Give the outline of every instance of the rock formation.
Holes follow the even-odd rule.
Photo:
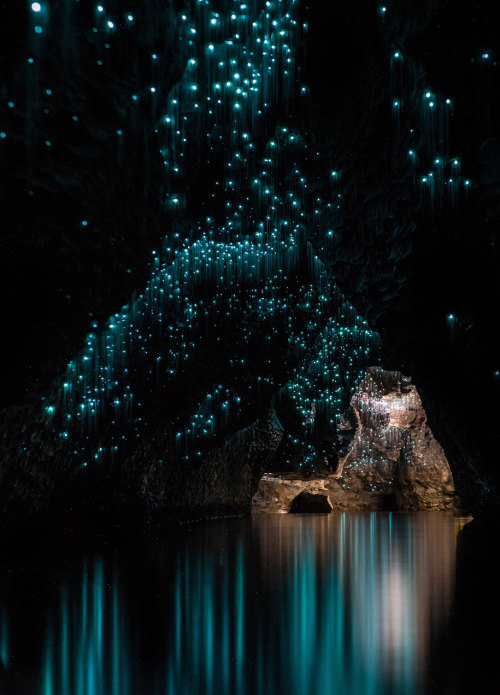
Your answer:
[[[37,442],[47,436],[34,404],[51,412],[54,383],[63,406],[51,416],[57,472],[64,464],[68,480],[81,476],[79,466],[103,457],[101,447],[127,465],[130,448],[153,449],[167,419],[171,424],[173,450],[180,431],[198,457],[198,434],[213,433],[204,399],[216,388],[222,429],[214,446],[255,421],[297,369],[300,383],[289,381],[286,429],[283,468],[309,447],[311,464],[333,448],[330,428],[347,402],[352,380],[374,359],[368,338],[377,326],[397,367],[419,374],[436,435],[448,451],[459,495],[475,510],[497,509],[500,496],[498,406],[500,379],[495,329],[497,323],[500,150],[497,128],[500,90],[490,38],[467,30],[471,19],[487,29],[490,0],[458,14],[453,3],[397,3],[381,14],[371,3],[291,3],[292,15],[278,2],[265,9],[262,4],[136,2],[130,19],[112,1],[99,13],[87,3],[53,0],[49,3],[5,3],[4,81],[0,111],[0,191],[5,291],[4,348],[5,434],[0,466],[0,484],[9,500],[23,475],[26,489],[52,476],[51,463],[40,473]],[[180,275],[194,281],[191,293],[151,281],[176,266],[190,247],[199,259],[213,248],[244,249],[223,263],[237,269],[254,247],[276,238],[276,252],[264,261],[276,269],[242,283],[223,283],[216,264],[186,268]],[[317,282],[324,274],[341,289],[357,311],[346,323],[334,317]],[[116,415],[128,417],[129,446],[105,429]],[[303,260],[291,283],[285,247]],[[83,411],[94,428],[96,414],[101,424],[88,436],[79,426]],[[138,315],[136,297],[143,297],[141,323],[124,323],[124,316]],[[238,95],[246,79],[251,88],[244,107]],[[328,360],[309,353],[313,341]],[[324,401],[310,408],[321,387]],[[460,40],[444,27],[460,27]],[[211,100],[220,86],[220,108]],[[319,290],[314,301],[308,296],[310,286]],[[63,375],[70,364],[74,381]],[[173,463],[164,450],[158,458]]]
[[[397,372],[386,371],[378,367],[370,367],[352,398],[350,411],[343,419],[341,431],[355,430],[354,437],[334,474],[318,479],[300,479],[298,475],[278,476],[264,476],[254,499],[254,509],[273,511],[289,511],[293,500],[299,493],[326,494],[334,509],[451,510],[458,506],[451,472],[445,454],[429,428],[419,394],[408,378]]]
[[[123,529],[146,525],[158,527],[165,523],[243,514],[249,510],[252,498],[263,472],[270,464],[279,446],[283,431],[272,407],[252,424],[232,434],[219,446],[214,447],[201,456],[199,462],[173,465],[166,456],[168,435],[158,432],[139,446],[127,460],[114,468],[93,466],[70,469],[64,453],[53,451],[52,457],[48,456],[41,443],[37,449],[40,454],[38,464],[25,469],[21,465],[0,469],[0,534],[6,529],[36,528],[79,530],[118,528]]]
[[[272,460],[280,444],[283,430],[272,408],[266,415],[247,428],[234,434],[220,447],[209,452],[199,466],[182,470],[177,467],[164,466],[156,461],[143,473],[140,488],[140,498],[146,502],[150,518],[156,521],[203,518],[239,514],[248,511],[254,491],[265,468]]]

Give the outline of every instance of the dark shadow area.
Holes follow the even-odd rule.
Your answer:
[[[500,530],[497,519],[471,521],[459,534],[457,546],[456,585],[450,621],[433,646],[429,680],[427,692],[432,694],[459,695],[476,691],[487,693],[496,692],[498,684],[498,642],[497,635],[500,618],[500,610],[496,595],[498,580],[496,552]]]

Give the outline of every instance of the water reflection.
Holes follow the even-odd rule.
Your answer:
[[[260,516],[254,519],[218,522],[179,532],[176,539],[162,546],[136,548],[130,552],[89,556],[59,570],[56,579],[48,571],[30,579],[34,602],[30,609],[33,626],[21,614],[22,595],[13,586],[0,600],[0,670],[11,684],[24,667],[23,692],[44,695],[123,695],[141,693],[168,695],[321,695],[416,695],[422,691],[431,643],[446,620],[453,590],[456,534],[466,521],[447,514],[403,514],[369,513],[316,516]],[[30,633],[30,654],[25,632]],[[43,658],[33,659],[32,649]]]
[[[8,628],[8,623],[6,611],[5,609],[0,608],[0,665],[3,669],[7,669],[9,664],[9,651]]]
[[[129,671],[132,656],[128,644],[128,634],[124,621],[125,610],[120,596],[120,583],[117,575],[105,577],[104,563],[101,557],[92,561],[90,569],[84,561],[80,587],[70,586],[65,582],[62,587],[58,615],[49,618],[45,644],[41,694],[46,695],[94,695],[98,693],[109,695],[126,695],[131,692]]]
[[[425,675],[429,646],[447,616],[453,589],[456,535],[464,520],[438,514],[420,515],[375,514],[343,515],[334,519],[302,517],[293,525],[287,516],[259,529],[262,535],[263,561],[267,583],[282,587],[279,620],[280,629],[279,648],[281,666],[280,681],[286,691],[293,693],[336,693],[412,695],[421,691],[422,679]]]

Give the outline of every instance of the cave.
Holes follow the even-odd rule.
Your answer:
[[[307,514],[312,513],[317,514],[331,513],[332,507],[327,496],[304,491],[298,494],[292,501],[290,509],[290,513],[295,514]]]
[[[0,9],[0,192],[3,298],[2,454],[0,460],[0,693],[33,695],[234,695],[301,694],[371,695],[496,692],[494,648],[485,635],[497,619],[490,556],[496,542],[500,496],[498,402],[500,393],[498,232],[500,228],[500,45],[492,0],[457,7],[448,0],[390,3],[307,0],[105,0],[45,0],[3,3]]]

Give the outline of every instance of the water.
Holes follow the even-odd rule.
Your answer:
[[[313,516],[262,516],[238,520],[225,520],[173,530],[167,540],[136,544],[132,547],[82,553],[77,550],[14,562],[4,557],[0,562],[0,692],[40,695],[310,695],[417,695],[424,691],[432,648],[448,621],[454,588],[456,534],[468,520],[445,513],[347,513]]]

